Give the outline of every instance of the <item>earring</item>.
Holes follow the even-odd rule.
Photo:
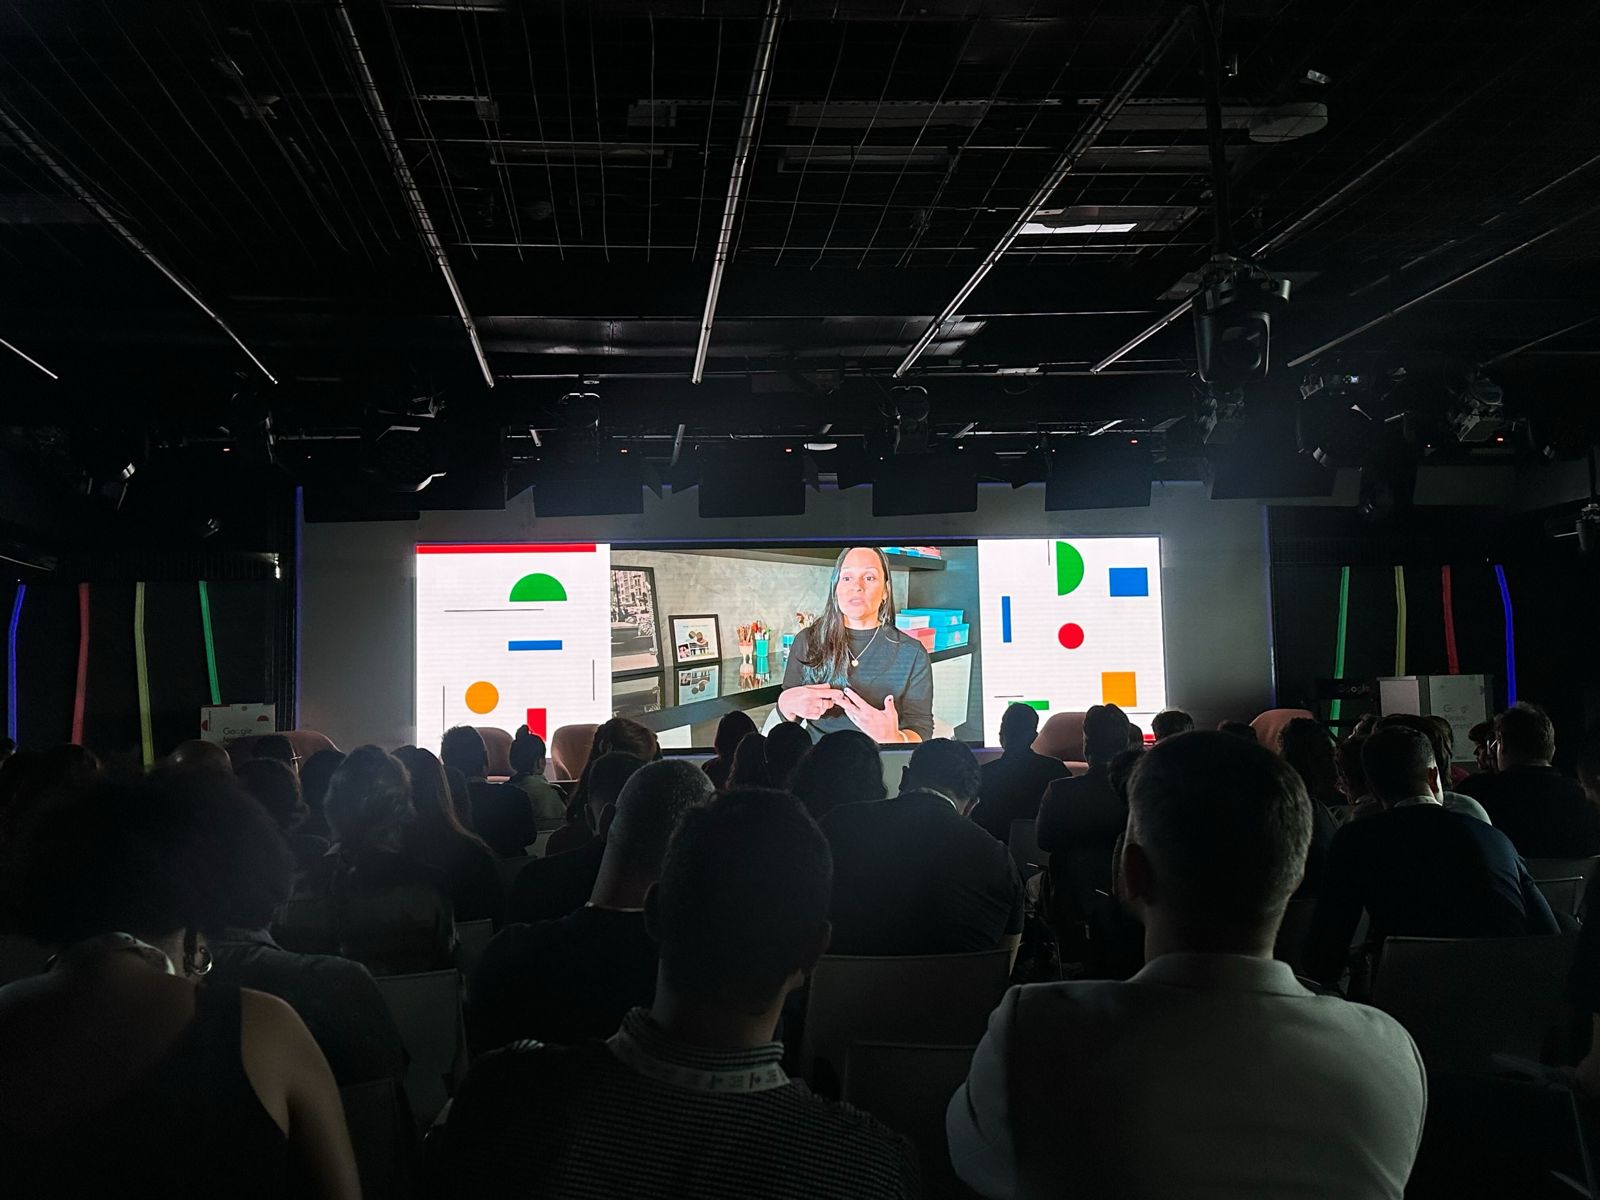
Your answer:
[[[210,973],[214,965],[214,959],[209,946],[197,944],[197,940],[192,930],[185,938],[183,958],[183,973],[189,977],[203,977]]]

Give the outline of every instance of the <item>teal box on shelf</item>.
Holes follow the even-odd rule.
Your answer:
[[[935,641],[933,647],[935,651],[968,645],[970,625],[965,623],[940,626],[935,628]]]
[[[896,626],[901,629],[953,627],[963,624],[964,610],[958,609],[928,608],[907,608],[899,610],[896,616]]]

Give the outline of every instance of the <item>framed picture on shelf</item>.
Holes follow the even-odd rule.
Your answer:
[[[719,623],[716,614],[688,616],[674,615],[669,617],[669,628],[677,665],[701,662],[715,663],[721,659]]]
[[[653,568],[614,566],[610,570],[609,596],[610,604],[612,675],[619,676],[659,671],[663,668],[656,587]]]
[[[715,699],[719,694],[720,666],[714,664],[688,669],[679,669],[677,677],[677,704],[683,704],[702,699]]]

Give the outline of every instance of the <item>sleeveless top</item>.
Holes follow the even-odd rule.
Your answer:
[[[246,1200],[277,1200],[291,1196],[287,1138],[257,1097],[243,1067],[241,1045],[241,995],[238,987],[210,984],[197,987],[195,1016],[166,1054],[127,1090],[100,1108],[42,1137],[22,1137],[0,1125],[0,1189],[7,1197],[88,1196],[224,1196]]]

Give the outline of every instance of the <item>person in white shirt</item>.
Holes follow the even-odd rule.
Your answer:
[[[1194,731],[1160,742],[1144,755],[1130,782],[1130,815],[1117,870],[1117,893],[1145,925],[1145,967],[1127,982],[1064,982],[1013,987],[1004,997],[946,1114],[951,1163],[963,1181],[985,1197],[1116,1196],[1121,1200],[1183,1196],[1288,1195],[1346,1200],[1401,1196],[1421,1140],[1426,1099],[1424,1068],[1413,1041],[1396,1021],[1375,1009],[1307,991],[1272,953],[1277,926],[1303,871],[1312,825],[1311,803],[1296,772],[1270,751],[1226,734]]]

